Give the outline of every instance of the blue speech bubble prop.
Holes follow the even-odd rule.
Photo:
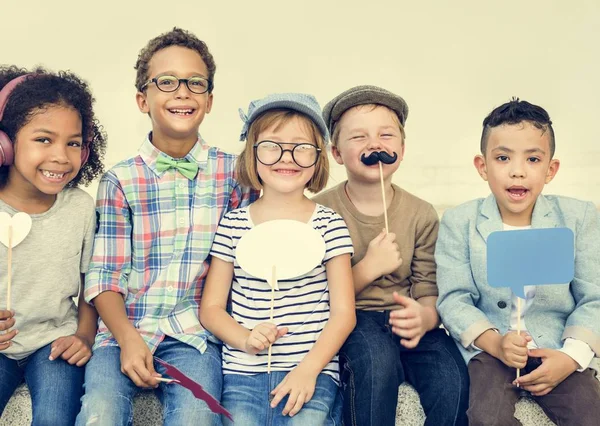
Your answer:
[[[487,265],[488,283],[493,287],[510,287],[513,293],[519,297],[525,298],[524,287],[528,285],[545,285],[570,283],[574,276],[574,233],[568,228],[548,228],[546,229],[534,229],[492,232],[489,236],[487,242]]]

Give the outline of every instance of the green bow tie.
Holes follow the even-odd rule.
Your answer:
[[[172,168],[176,169],[184,176],[190,180],[194,179],[198,171],[198,164],[190,162],[187,160],[180,160],[178,161],[161,155],[157,158],[156,167],[159,172],[163,172]]]

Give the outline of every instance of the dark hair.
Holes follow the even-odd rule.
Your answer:
[[[140,52],[134,68],[137,72],[135,85],[137,90],[141,91],[142,86],[150,79],[149,72],[149,63],[156,52],[165,48],[172,46],[181,46],[196,51],[201,57],[207,67],[208,73],[207,79],[212,83],[209,88],[209,93],[211,93],[214,87],[214,78],[216,67],[213,57],[205,43],[199,39],[191,32],[175,27],[171,31],[162,34],[152,39],[148,43]]]
[[[27,79],[16,86],[8,99],[0,127],[9,137],[13,142],[22,127],[26,125],[36,115],[43,112],[49,107],[55,105],[68,107],[72,108],[79,113],[81,119],[83,140],[89,151],[88,161],[83,165],[75,178],[66,187],[74,187],[80,184],[87,185],[95,178],[104,172],[104,167],[102,161],[106,148],[106,135],[95,117],[92,106],[95,101],[87,84],[76,75],[66,71],[53,73],[39,67],[31,71],[13,66],[0,66],[0,89],[13,79],[25,74],[33,74],[32,78]],[[0,167],[0,186],[6,185],[9,167]]]
[[[552,122],[546,110],[539,106],[530,103],[526,101],[521,101],[518,97],[513,97],[510,101],[494,109],[483,121],[483,130],[480,145],[481,153],[485,155],[490,132],[492,128],[505,124],[515,125],[525,121],[530,123],[535,127],[542,130],[542,134],[548,131],[549,133],[550,157],[553,157],[555,150],[555,137]]]

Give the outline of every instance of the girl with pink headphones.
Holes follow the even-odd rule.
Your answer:
[[[66,72],[56,74],[40,69],[31,72],[15,67],[0,67],[0,235],[7,230],[19,242],[10,252],[5,241],[0,246],[0,411],[2,411],[17,386],[24,380],[28,385],[32,399],[33,425],[73,425],[80,408],[85,364],[90,358],[96,330],[97,315],[94,309],[83,301],[82,279],[90,260],[96,220],[93,198],[76,185],[88,183],[103,172],[102,160],[106,143],[105,136],[96,119],[92,107],[94,100],[86,83],[73,74]],[[12,285],[11,297],[7,294],[9,278]]]

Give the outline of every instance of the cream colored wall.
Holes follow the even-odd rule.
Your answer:
[[[97,99],[97,113],[109,135],[108,165],[135,153],[151,123],[136,110],[133,66],[138,52],[147,40],[176,25],[192,31],[208,43],[217,63],[214,109],[201,126],[202,135],[210,142],[234,153],[242,148],[237,141],[241,125],[237,109],[246,106],[250,100],[278,90],[312,92],[323,105],[341,91],[358,84],[377,84],[402,95],[409,104],[407,152],[395,182],[441,208],[484,195],[489,191],[472,166],[472,156],[477,153],[481,121],[490,110],[515,95],[546,107],[556,125],[557,155],[563,163],[557,178],[545,191],[591,200],[600,205],[600,146],[599,139],[600,95],[600,4],[597,0],[555,1],[403,1],[242,1],[132,1],[34,0],[24,1],[0,0],[0,63],[28,66],[42,64],[53,69],[72,69],[90,82]],[[344,169],[335,165],[330,186],[344,179]]]

